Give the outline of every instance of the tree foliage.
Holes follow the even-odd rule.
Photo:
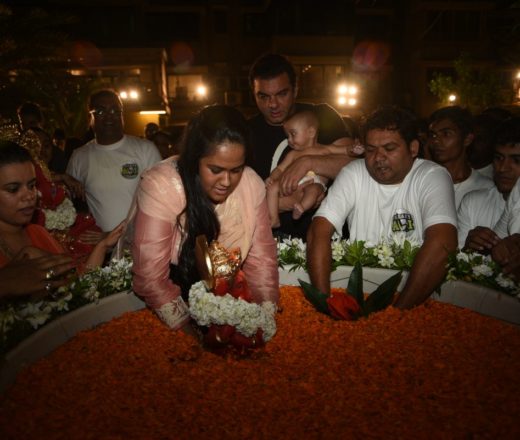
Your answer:
[[[467,108],[477,113],[488,107],[503,104],[509,104],[511,99],[512,87],[509,93],[504,93],[499,75],[494,70],[473,67],[470,58],[467,54],[463,54],[453,62],[455,73],[454,77],[440,73],[435,73],[433,78],[429,83],[429,90],[439,99],[439,104],[444,105],[449,104],[448,100],[449,94],[455,94],[457,97],[457,104]]]
[[[73,76],[66,67],[69,39],[63,29],[75,21],[74,17],[63,14],[49,14],[41,9],[19,10],[15,11],[0,3],[0,114],[5,117],[15,118],[16,107],[24,101],[33,101],[40,105],[45,116],[46,128],[50,131],[59,127],[65,130],[67,136],[82,137],[87,127],[87,118],[86,103],[88,96],[93,89],[101,85],[101,81],[97,79]]]

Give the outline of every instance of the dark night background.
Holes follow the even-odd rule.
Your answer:
[[[191,1],[137,0],[132,2],[112,1],[45,1],[16,0],[3,2],[0,56],[0,114],[11,118],[17,105],[28,98],[45,107],[49,126],[63,126],[70,135],[84,129],[84,100],[90,90],[101,83],[120,90],[133,88],[139,92],[139,101],[127,103],[129,131],[138,132],[145,121],[138,113],[143,110],[163,110],[167,113],[158,117],[161,125],[173,126],[184,123],[202,104],[218,102],[236,105],[249,114],[255,111],[247,80],[248,69],[255,58],[264,52],[275,51],[287,55],[296,66],[300,81],[299,100],[313,102],[329,102],[343,114],[358,117],[380,104],[393,103],[406,106],[425,117],[448,98],[443,90],[433,94],[430,81],[440,74],[453,76],[458,102],[477,112],[489,106],[514,106],[519,101],[517,72],[520,68],[520,1],[452,1],[448,2],[364,0],[351,1],[309,0],[268,1],[256,0]],[[359,91],[356,105],[340,105],[337,101],[337,87],[340,83],[355,84]],[[470,76],[464,79],[454,64],[459,59]],[[196,90],[201,83],[207,87],[207,96],[198,96]]]

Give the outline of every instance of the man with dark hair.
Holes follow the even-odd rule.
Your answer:
[[[282,55],[270,53],[262,56],[255,61],[250,70],[249,80],[259,113],[249,120],[252,137],[252,157],[248,160],[251,167],[264,179],[268,178],[272,170],[277,166],[278,162],[289,150],[283,126],[284,121],[296,111],[311,110],[315,112],[319,122],[318,144],[345,146],[345,155],[303,156],[291,164],[284,173],[280,180],[281,194],[287,196],[301,190],[297,183],[310,171],[327,178],[334,178],[341,168],[352,159],[347,155],[347,147],[352,144],[352,140],[341,117],[333,108],[326,104],[313,105],[295,102],[298,91],[296,73],[290,61]],[[305,237],[312,213],[303,216],[297,220],[292,218],[293,203],[286,196],[287,206],[281,206],[282,213],[280,231],[295,236]]]
[[[145,139],[149,140],[153,142],[153,138],[155,135],[160,129],[159,125],[153,122],[152,122],[145,124],[144,135],[145,135]]]
[[[30,128],[43,128],[43,115],[40,107],[38,104],[31,102],[26,102],[18,107],[17,112],[21,129],[24,131]]]
[[[80,148],[74,151],[67,166],[67,173],[74,177],[84,185],[88,206],[100,228],[105,232],[114,229],[126,216],[131,205],[134,193],[139,181],[140,174],[146,169],[162,159],[159,152],[153,143],[147,140],[124,134],[123,123],[123,106],[119,97],[113,90],[102,90],[91,95],[89,102],[89,112],[91,116],[91,124],[95,134],[95,138]]]
[[[52,153],[50,161],[48,165],[50,170],[60,174],[64,174],[66,169],[67,163],[67,159],[65,154],[65,150],[66,138],[64,130],[60,128],[56,128],[54,132],[52,139],[53,146],[52,149]]]
[[[309,272],[312,284],[325,293],[330,293],[331,253],[331,237],[335,231],[339,231],[347,219],[351,239],[377,243],[381,240],[406,239],[421,245],[405,286],[395,305],[401,308],[410,308],[423,302],[444,279],[448,254],[457,248],[456,215],[452,185],[448,172],[443,168],[427,160],[417,158],[419,147],[414,116],[406,111],[395,107],[387,107],[374,112],[366,121],[363,131],[365,150],[365,160],[356,160],[342,169],[314,217],[307,237]]]
[[[520,118],[516,117],[503,122],[497,127],[493,150],[493,177],[495,185],[488,189],[472,191],[465,195],[458,210],[459,236],[459,246],[481,252],[488,252],[499,242],[500,238],[493,230],[500,218],[506,207],[506,202],[520,175]]]
[[[452,178],[455,194],[455,203],[458,210],[464,194],[474,190],[491,188],[493,184],[492,180],[479,173],[471,167],[468,157],[468,150],[474,139],[473,117],[469,111],[457,106],[450,106],[436,110],[429,118],[428,146],[434,161],[447,169]]]

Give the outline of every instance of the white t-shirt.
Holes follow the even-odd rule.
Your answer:
[[[520,177],[509,195],[503,214],[494,229],[498,236],[502,238],[516,233],[520,233]]]
[[[455,198],[455,204],[457,209],[459,209],[462,199],[464,195],[472,191],[482,189],[486,189],[490,188],[494,186],[493,180],[487,177],[473,169],[472,170],[470,176],[462,182],[454,184]]]
[[[139,176],[145,170],[161,160],[160,153],[152,142],[134,136],[124,135],[120,141],[110,145],[99,145],[95,139],[89,142],[79,149],[75,150],[67,166],[67,173],[77,179],[85,186],[86,198],[89,208],[99,227],[104,231],[110,231],[125,218],[132,202],[133,196],[139,182]]]
[[[466,194],[462,200],[458,210],[458,236],[459,248],[463,247],[469,231],[479,226],[486,227],[493,229],[502,215],[506,205],[503,195],[499,191],[495,185],[491,188],[472,191]]]
[[[364,160],[355,160],[343,168],[328,191],[327,196],[314,216],[324,217],[335,226],[336,231],[341,232],[343,224],[347,218],[351,240],[361,240],[377,243],[383,238],[391,237],[397,234],[419,243],[423,243],[425,230],[434,224],[447,223],[457,226],[453,187],[450,176],[446,169],[430,161],[416,158],[411,169],[401,184],[383,185],[374,180],[367,171]]]
[[[493,179],[494,175],[493,163],[488,165],[482,168],[476,169],[474,170],[481,174],[485,177],[490,178],[488,179]]]

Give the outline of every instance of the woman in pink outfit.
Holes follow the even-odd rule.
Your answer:
[[[228,249],[240,247],[243,267],[254,301],[260,303],[265,301],[278,302],[279,292],[276,245],[272,235],[265,196],[265,186],[259,176],[245,164],[248,135],[247,123],[239,111],[231,107],[218,105],[205,108],[188,123],[181,155],[166,159],[144,173],[136,195],[133,249],[133,288],[168,326],[174,329],[182,328],[189,320],[188,308],[184,300],[192,284],[200,280],[195,263],[195,240],[198,235],[205,235],[208,242],[217,240]]]

